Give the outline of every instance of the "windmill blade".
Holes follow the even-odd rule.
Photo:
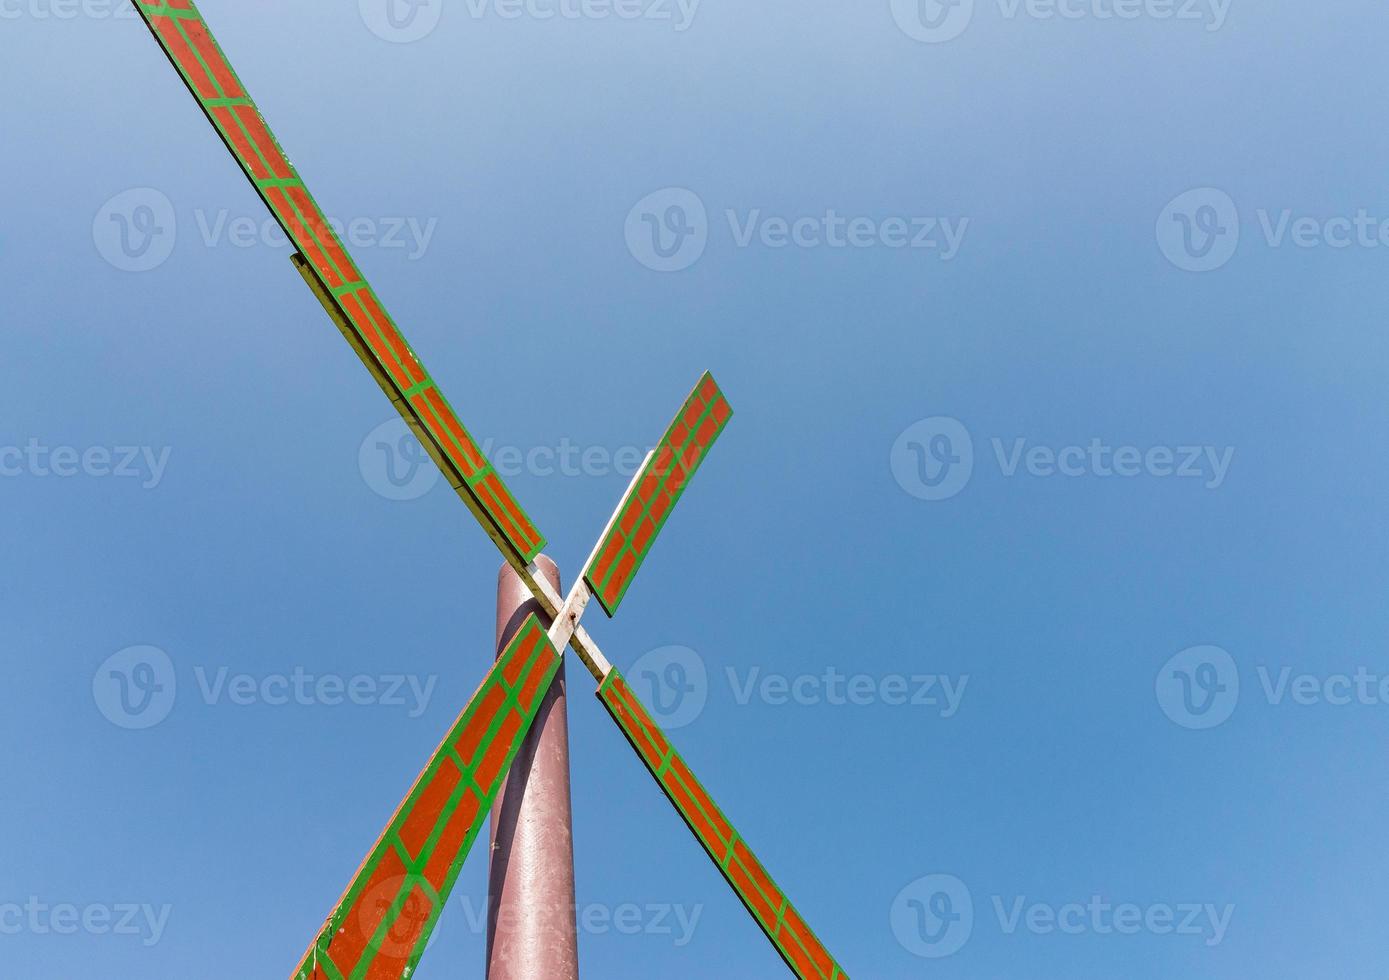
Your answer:
[[[847,980],[847,975],[812,932],[666,738],[617,669],[612,670],[598,689],[598,696],[677,811],[795,975],[803,980]]]
[[[546,542],[457,416],[347,252],[343,244],[271,132],[191,0],[137,0],[134,5],[239,165],[298,251],[297,264],[337,324],[380,385],[506,557],[520,570],[538,555]]]
[[[437,750],[347,888],[290,980],[396,980],[413,972],[426,947],[458,875],[562,660],[537,618],[532,614],[522,625]]]
[[[583,577],[609,616],[613,616],[664,525],[693,476],[732,416],[732,409],[711,374],[705,373],[632,483],[589,560]]]

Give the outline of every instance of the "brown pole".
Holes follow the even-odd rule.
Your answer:
[[[504,786],[492,810],[488,918],[487,980],[578,980],[578,959],[565,670],[562,665],[538,712],[533,728],[518,752]],[[533,611],[550,624],[513,569],[503,564],[498,580],[497,619],[497,653]],[[561,584],[557,566],[542,555],[535,564],[558,592]]]

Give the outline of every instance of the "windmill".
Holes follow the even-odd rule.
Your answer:
[[[291,980],[396,980],[414,974],[456,879],[562,661],[561,651],[570,646],[598,683],[597,696],[693,834],[794,974],[804,980],[848,979],[687,766],[618,670],[608,661],[580,621],[591,599],[614,616],[675,505],[733,413],[712,376],[704,374],[632,481],[572,589],[563,597],[534,564],[546,541],[472,438],[357,268],[241,84],[192,0],[136,0],[135,7],[251,183],[297,249],[292,262],[325,310],[552,623],[547,629],[533,613],[521,625],[422,771],[292,973]]]

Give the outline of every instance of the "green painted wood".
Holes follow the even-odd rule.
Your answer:
[[[777,885],[666,737],[620,672],[614,669],[601,684],[597,695],[666,796],[792,972],[802,980],[847,980],[847,976]]]
[[[609,616],[614,615],[688,484],[732,416],[732,410],[712,376],[705,373],[638,474],[583,574],[586,582]]]
[[[450,730],[359,869],[295,972],[291,980],[360,980],[364,978],[409,976],[422,956],[464,862],[481,829],[562,660],[534,614],[527,619]],[[331,800],[321,808],[331,814]]]
[[[322,286],[320,298],[379,384],[504,554],[524,567],[542,551],[545,541],[462,423],[359,270],[266,123],[191,0],[135,0],[137,10],[236,161],[302,256],[312,277]]]

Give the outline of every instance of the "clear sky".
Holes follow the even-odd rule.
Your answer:
[[[663,717],[690,763],[853,977],[1287,980],[1383,977],[1389,703],[1384,512],[1389,221],[1383,2],[1111,0],[795,3],[450,0],[446,5],[202,0],[202,11],[324,209],[349,227],[362,268],[573,575],[623,490],[634,456],[655,439],[702,370],[712,369],[737,411],[615,619],[587,625]],[[102,0],[0,0],[0,278],[0,516],[5,758],[0,805],[0,978],[283,978],[489,662],[497,555],[456,496],[413,465],[384,399],[299,280],[251,190],[139,21]],[[570,665],[582,965],[588,977],[762,980],[784,970]],[[419,978],[481,975],[486,858],[473,853]]]

